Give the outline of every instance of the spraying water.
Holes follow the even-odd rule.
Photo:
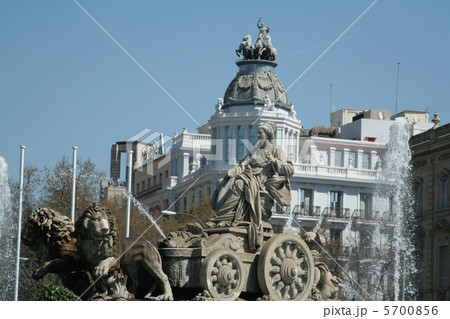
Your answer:
[[[133,195],[128,193],[125,189],[125,182],[122,182],[114,180],[109,178],[109,179],[103,177],[102,180],[106,180],[108,186],[110,186],[123,187],[123,191],[125,195],[126,196],[130,195],[130,198],[135,206],[136,206],[141,214],[147,217],[156,228],[164,239],[166,239],[166,237],[163,232],[159,225],[156,222],[153,217],[149,212],[148,208],[146,207],[136,199]]]
[[[408,296],[413,299],[415,294],[415,289],[410,279],[417,272],[414,254],[414,246],[412,242],[413,234],[412,232],[414,220],[412,205],[414,201],[411,190],[410,183],[410,178],[411,170],[410,163],[411,155],[408,142],[410,137],[410,131],[409,126],[404,118],[397,118],[390,129],[390,138],[384,158],[380,178],[377,197],[390,199],[387,208],[391,215],[388,221],[383,221],[377,226],[376,237],[374,233],[374,244],[378,243],[381,254],[393,256],[385,261],[390,263],[389,267],[380,262],[377,267],[379,271],[387,272],[386,276],[387,280],[392,280],[394,300],[403,300]],[[374,275],[383,276],[379,273]],[[383,201],[378,201],[379,205]]]
[[[164,239],[166,239],[166,237],[163,232],[159,225],[157,224],[152,215],[148,213],[148,209],[133,196],[133,195],[126,193],[127,197],[129,195],[133,203],[138,209],[140,213],[148,218],[156,228]]]
[[[351,296],[351,300],[360,301],[364,301],[365,299],[359,292],[350,285],[344,282],[343,282],[339,284],[339,287],[346,293],[350,296]]]
[[[4,158],[0,156],[0,300],[14,300],[15,257],[16,251],[14,243],[15,243],[15,235],[17,231],[13,224],[14,219],[12,214],[11,201],[11,193],[8,181],[8,167]]]

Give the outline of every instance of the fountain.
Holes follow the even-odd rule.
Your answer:
[[[404,118],[397,118],[390,128],[390,140],[386,147],[386,151],[382,158],[382,164],[379,171],[379,180],[373,199],[374,205],[371,218],[367,223],[351,226],[359,229],[358,235],[348,235],[346,240],[352,247],[345,270],[350,273],[357,284],[341,285],[344,298],[352,298],[356,295],[351,289],[355,289],[374,300],[392,300],[397,301],[415,298],[415,290],[411,279],[417,271],[415,262],[412,230],[414,219],[412,207],[413,199],[410,186],[410,163],[411,155],[408,142],[410,137],[410,127]]]
[[[13,223],[14,219],[12,214],[11,201],[11,194],[8,179],[8,167],[4,158],[0,156],[0,248],[1,246],[0,255],[0,267],[1,271],[0,276],[0,300],[14,300],[15,256],[15,239],[13,235],[16,231]]]
[[[390,138],[384,158],[380,181],[380,186],[378,190],[378,195],[391,200],[388,206],[390,211],[393,227],[391,234],[392,240],[388,239],[389,249],[391,249],[393,257],[393,268],[394,300],[405,300],[406,296],[414,299],[415,291],[411,281],[406,282],[413,274],[417,272],[414,251],[412,226],[414,219],[412,204],[414,200],[411,190],[410,183],[410,178],[411,168],[410,164],[411,154],[408,142],[410,137],[410,129],[408,124],[404,118],[397,118],[390,129]],[[379,230],[378,233],[381,234],[383,225],[378,225]]]
[[[126,192],[126,196],[130,196],[131,199],[133,203],[138,209],[141,214],[147,217],[150,221],[155,227],[163,238],[164,239],[166,239],[166,237],[160,226],[157,223],[153,217],[149,212],[148,208],[147,208],[132,195],[127,193]]]
[[[138,209],[139,213],[147,218],[155,227],[163,238],[164,240],[166,237],[160,226],[149,212],[149,209],[139,201],[123,187],[122,191],[125,197],[131,196],[130,197],[131,201]],[[105,178],[101,175],[101,183],[106,182],[108,186],[114,185],[118,185],[124,186],[126,182],[118,182],[113,180],[109,178]]]

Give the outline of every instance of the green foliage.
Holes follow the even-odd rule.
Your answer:
[[[44,284],[35,298],[35,301],[76,301],[80,298],[70,290],[62,286],[51,284]]]
[[[42,189],[42,194],[40,201],[41,206],[51,208],[61,213],[69,214],[71,206],[72,178],[72,162],[65,156],[57,162],[56,166],[52,169],[45,167],[44,171]],[[94,163],[90,159],[84,160],[78,159],[77,164],[76,193],[76,205],[75,210],[80,213],[93,202],[99,200],[99,187],[100,181],[104,174],[96,171]]]

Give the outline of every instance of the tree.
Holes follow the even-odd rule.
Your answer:
[[[42,178],[42,193],[40,200],[41,205],[55,210],[61,213],[69,215],[71,210],[72,184],[72,164],[65,155],[56,165],[53,169],[44,168],[44,174]],[[95,164],[88,158],[87,160],[77,159],[76,193],[75,202],[75,212],[81,212],[92,203],[99,200],[99,187],[101,179],[106,175],[102,172],[98,172],[95,168]]]

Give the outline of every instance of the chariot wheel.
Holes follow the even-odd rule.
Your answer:
[[[242,262],[239,256],[232,251],[221,248],[213,251],[208,255],[206,257],[202,264],[200,271],[200,283],[203,288],[208,290],[213,298],[217,300],[230,301],[237,299],[242,291],[244,284],[244,275]]]
[[[257,267],[257,272],[259,285],[263,293],[268,294],[271,300],[305,300],[310,295],[314,280],[314,263],[312,255],[306,243],[299,237],[293,234],[278,234],[271,238],[264,244],[259,257]]]

